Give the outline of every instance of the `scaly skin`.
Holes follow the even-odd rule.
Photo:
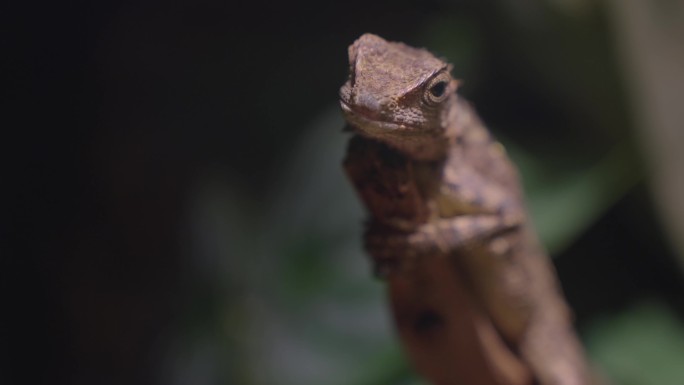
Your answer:
[[[356,134],[350,144],[344,167],[370,214],[365,240],[366,248],[373,258],[377,274],[388,280],[395,319],[402,339],[419,371],[437,385],[476,384],[494,384],[587,385],[587,368],[551,263],[538,242],[529,222],[517,173],[501,145],[493,139],[471,108],[456,92],[458,82],[450,77],[450,65],[424,50],[386,41],[375,35],[364,34],[349,48],[350,78],[340,90],[340,101],[349,129]],[[473,364],[460,364],[444,354],[451,354]],[[475,337],[471,343],[464,343],[472,333]]]

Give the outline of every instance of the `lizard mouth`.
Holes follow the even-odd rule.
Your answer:
[[[363,112],[355,109],[348,104],[348,103],[341,99],[340,104],[342,110],[348,122],[355,128],[360,131],[365,132],[370,134],[375,133],[381,134],[390,131],[414,131],[416,127],[397,122],[380,120],[370,116]]]

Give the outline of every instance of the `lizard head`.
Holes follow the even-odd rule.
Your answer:
[[[381,141],[415,158],[435,158],[443,155],[447,145],[445,137],[447,115],[458,84],[450,75],[451,66],[424,49],[413,48],[402,43],[389,42],[373,34],[364,34],[349,47],[349,78],[340,90],[340,104],[346,119],[352,130],[363,136]]]

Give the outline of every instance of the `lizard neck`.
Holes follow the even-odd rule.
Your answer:
[[[420,162],[442,162],[446,161],[450,149],[454,148],[463,136],[466,128],[473,123],[469,121],[471,115],[464,112],[464,102],[457,94],[453,94],[446,103],[441,115],[441,125],[442,129],[429,136],[423,136],[419,139],[408,138],[400,143],[389,144],[412,160]]]

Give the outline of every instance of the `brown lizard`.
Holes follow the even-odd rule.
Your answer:
[[[573,329],[570,312],[563,298],[552,264],[538,241],[529,221],[517,172],[501,145],[495,141],[468,104],[456,92],[459,83],[450,75],[451,65],[428,52],[365,33],[349,47],[349,78],[340,90],[340,103],[350,131],[354,132],[344,164],[347,173],[370,214],[365,235],[365,245],[373,260],[376,273],[387,281],[393,315],[401,338],[416,368],[436,385],[476,384],[523,385],[585,385],[589,383],[584,353]]]

